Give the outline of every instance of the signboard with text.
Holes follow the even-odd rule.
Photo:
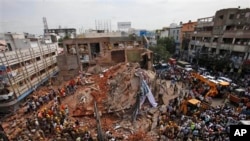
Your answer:
[[[230,141],[248,141],[250,137],[250,125],[231,125],[230,128]]]
[[[120,22],[116,23],[118,24],[118,29],[126,29],[131,28],[131,22]]]

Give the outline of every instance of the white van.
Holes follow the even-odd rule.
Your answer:
[[[215,77],[213,76],[207,75],[207,77],[206,75],[207,79],[211,80],[215,80]]]
[[[227,82],[231,83],[233,81],[231,79],[224,77],[219,77],[218,80],[226,81]]]
[[[221,82],[211,79],[209,79],[209,81],[215,83],[216,85],[220,83]]]

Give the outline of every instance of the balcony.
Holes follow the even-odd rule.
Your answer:
[[[245,52],[246,51],[248,47],[245,45],[240,45],[226,44],[221,44],[219,48],[220,49],[225,50],[229,50],[239,52]]]
[[[211,37],[212,35],[212,31],[196,31],[193,35],[193,36],[198,37]]]
[[[203,27],[210,27],[214,25],[214,22],[213,21],[209,22],[205,22],[199,21],[197,24],[197,26],[198,28]]]
[[[210,47],[213,48],[217,48],[218,43],[216,42],[212,42],[211,44],[210,42]]]
[[[29,60],[33,58],[38,57],[42,55],[48,54],[52,52],[56,52],[56,48],[53,47],[53,48],[41,50],[42,51],[41,53],[39,48],[31,48],[27,49],[19,50],[8,52],[5,53],[5,57],[3,54],[0,54],[1,60],[3,64],[10,65],[11,67],[11,65],[19,63],[20,60],[21,62]]]
[[[199,41],[193,40],[191,40],[190,43],[191,45],[195,45],[199,44]]]
[[[250,30],[236,30],[238,31],[232,30],[227,30],[229,31],[224,31],[223,37],[226,38],[250,38]]]
[[[233,47],[233,51],[242,52],[246,52],[248,48],[248,46],[244,45],[234,45]]]
[[[208,42],[204,42],[192,40],[190,42],[191,45],[200,46],[204,46],[208,47],[212,44]]]

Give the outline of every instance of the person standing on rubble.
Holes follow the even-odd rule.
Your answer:
[[[31,131],[31,122],[29,118],[26,118],[26,126],[29,131]]]
[[[175,81],[174,78],[171,79],[170,88],[173,88],[175,82],[173,81]]]
[[[174,88],[173,95],[175,95],[178,91],[178,89],[177,84],[174,84]]]
[[[59,105],[61,105],[61,100],[60,96],[57,96],[56,99]]]
[[[66,105],[65,110],[66,117],[67,116],[69,116],[69,110],[68,105]]]

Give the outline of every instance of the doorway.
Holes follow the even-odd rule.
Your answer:
[[[91,54],[92,58],[96,58],[100,53],[100,43],[90,43]]]
[[[11,51],[12,51],[12,48],[10,43],[7,43],[8,50]]]

